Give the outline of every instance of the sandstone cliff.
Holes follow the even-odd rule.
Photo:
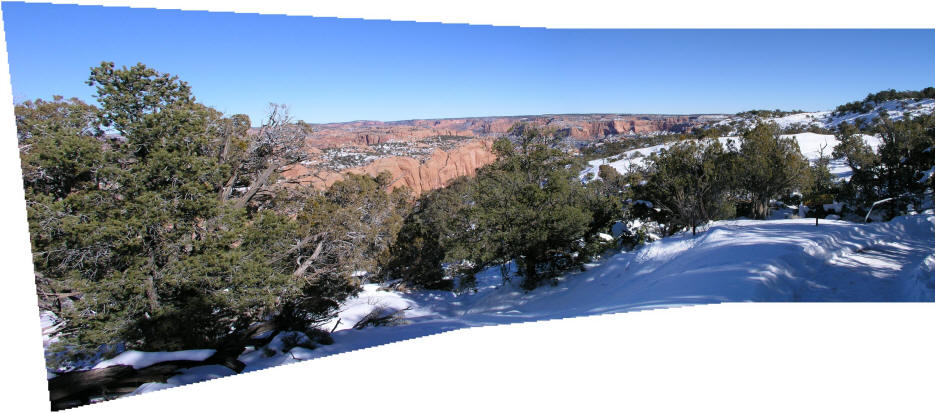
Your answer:
[[[617,114],[574,114],[566,115],[511,116],[443,119],[421,119],[389,122],[363,121],[310,125],[312,130],[308,144],[314,147],[321,148],[349,145],[374,145],[391,141],[416,141],[439,135],[452,135],[487,138],[499,136],[507,132],[512,125],[518,122],[526,122],[555,128],[558,132],[579,140],[599,139],[607,136],[657,133],[661,132],[676,133],[687,132],[705,122],[707,115],[639,115]]]
[[[365,173],[373,176],[388,170],[394,177],[393,187],[408,186],[415,195],[443,186],[456,177],[473,174],[477,169],[495,160],[491,150],[492,139],[505,134],[516,122],[526,122],[555,129],[559,135],[578,140],[589,140],[622,135],[643,135],[657,133],[684,133],[711,120],[709,115],[568,114],[564,115],[514,116],[438,119],[421,119],[389,122],[373,121],[360,121],[324,124],[307,124],[310,134],[307,142],[309,150],[318,160],[308,165],[294,167],[284,174],[287,179],[325,189],[348,173]],[[362,166],[340,162],[330,164],[320,149],[339,152],[343,155],[357,153],[360,159],[367,159],[371,155],[379,157]],[[461,145],[446,152],[437,148],[444,143],[430,139],[439,136],[453,136],[466,137],[449,141]],[[402,151],[378,152],[373,148],[391,142],[397,142],[409,149]],[[459,139],[469,139],[462,145]]]
[[[496,156],[492,153],[491,140],[474,140],[447,152],[437,149],[424,163],[414,158],[397,156],[382,158],[362,167],[348,169],[338,172],[317,170],[313,167],[298,165],[290,169],[283,174],[285,178],[322,189],[326,188],[342,178],[345,173],[367,174],[374,176],[385,170],[393,175],[392,188],[405,186],[410,188],[415,196],[430,190],[442,187],[457,177],[474,174],[477,169],[494,161]]]

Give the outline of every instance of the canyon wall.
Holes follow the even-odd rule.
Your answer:
[[[303,166],[297,165],[284,173],[284,178],[323,189],[341,179],[345,173],[364,173],[374,176],[385,170],[393,175],[393,187],[408,186],[415,195],[443,186],[456,177],[473,174],[477,169],[492,162],[495,158],[491,150],[492,140],[507,133],[512,125],[523,122],[554,129],[560,135],[583,141],[623,135],[633,136],[660,133],[685,133],[721,115],[660,115],[604,114],[570,114],[564,115],[512,116],[439,119],[420,119],[388,122],[374,121],[361,121],[321,124],[304,124],[309,132],[307,143],[310,152],[317,160]],[[334,150],[339,147],[342,154],[357,153],[364,157],[377,153],[369,163],[362,166],[329,166],[321,150]],[[447,152],[438,148],[443,144],[429,139],[437,136],[453,136],[466,137],[463,144],[454,139]],[[401,143],[405,149],[388,154],[373,151],[375,147],[389,142]],[[422,148],[421,153],[413,148]]]
[[[390,172],[394,178],[391,188],[408,186],[416,196],[430,190],[442,187],[457,177],[474,174],[477,169],[494,161],[495,157],[492,151],[492,141],[480,139],[470,141],[463,145],[447,152],[438,149],[423,162],[411,157],[397,156],[380,158],[365,166],[337,171],[325,171],[300,165],[296,165],[283,173],[284,178],[321,189],[325,189],[348,173],[376,175],[384,171]]]
[[[495,137],[506,133],[512,125],[518,122],[528,122],[536,125],[555,128],[558,133],[580,140],[598,139],[609,136],[660,133],[684,133],[705,122],[708,115],[660,115],[575,114],[569,115],[513,116],[393,121],[395,122],[362,121],[322,124],[309,124],[311,131],[308,143],[313,147],[322,148],[346,145],[374,145],[391,141],[416,141],[439,135],[454,135],[472,137]]]

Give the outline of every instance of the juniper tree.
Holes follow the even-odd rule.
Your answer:
[[[473,179],[465,176],[454,180],[444,187],[427,192],[421,195],[406,218],[390,250],[391,260],[379,275],[383,280],[401,279],[415,286],[436,289],[450,289],[455,287],[455,279],[463,275],[455,272],[456,266],[445,268],[444,264],[454,260],[458,257],[467,257],[471,244],[467,237],[471,230],[468,212],[472,204],[471,191]],[[461,284],[469,284],[470,275],[466,275]]]
[[[576,243],[585,235],[592,218],[591,213],[582,203],[584,189],[577,177],[577,169],[572,167],[574,162],[560,150],[549,145],[554,138],[548,131],[526,125],[514,128],[516,144],[505,138],[500,139],[493,145],[498,158],[493,164],[478,171],[472,197],[474,204],[471,210],[471,221],[475,226],[472,236],[475,243],[470,260],[481,264],[502,263],[515,258],[524,270],[524,287],[533,288],[544,279],[571,264]]]
[[[737,184],[749,197],[753,205],[753,218],[764,219],[768,216],[769,201],[794,190],[802,188],[807,182],[808,162],[801,153],[797,142],[793,137],[781,137],[778,126],[772,123],[761,123],[743,134],[739,150],[738,168],[736,172]]]
[[[31,101],[17,107],[16,112],[32,245],[40,295],[64,298],[54,310],[66,321],[59,344],[79,352],[92,350],[100,344],[123,342],[130,348],[163,350],[211,346],[251,323],[274,315],[290,303],[313,300],[323,304],[312,307],[321,315],[355,290],[350,282],[319,288],[294,274],[299,265],[295,260],[277,259],[292,251],[304,228],[290,216],[270,210],[256,211],[226,200],[223,189],[238,168],[233,160],[249,158],[248,118],[241,115],[228,118],[196,101],[186,83],[140,64],[128,69],[105,62],[93,69],[88,83],[96,87],[100,110],[76,100]],[[118,139],[105,139],[100,130],[109,126],[121,134]],[[276,155],[254,158],[279,161]]]
[[[645,176],[645,184],[636,186],[635,195],[638,199],[652,202],[654,208],[659,209],[663,217],[668,217],[669,234],[685,228],[690,228],[695,236],[697,226],[705,223],[712,219],[723,218],[730,214],[730,205],[728,196],[731,183],[730,168],[731,159],[735,154],[725,150],[718,140],[705,141],[686,141],[680,142],[651,155],[647,161]]]

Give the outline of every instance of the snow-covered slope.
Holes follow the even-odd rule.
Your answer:
[[[378,285],[368,284],[359,296],[346,302],[339,315],[341,322],[333,336],[336,343],[311,350],[299,346],[283,352],[283,333],[264,349],[248,352],[240,357],[250,371],[457,329],[479,326],[710,303],[756,301],[935,301],[935,214],[931,210],[923,214],[899,217],[887,223],[857,224],[841,221],[821,220],[817,227],[811,218],[768,221],[737,220],[716,222],[696,237],[684,233],[660,240],[640,249],[611,256],[581,272],[568,274],[553,285],[526,292],[518,288],[518,280],[503,284],[497,267],[480,273],[477,291],[459,295],[441,291],[401,292],[381,290]],[[221,366],[204,366],[190,369],[164,383],[146,383],[137,390],[137,394],[234,373]],[[353,329],[349,327],[375,308],[399,312],[405,317],[401,325]]]
[[[738,124],[739,126],[752,127],[757,121],[774,122],[781,128],[800,126],[805,128],[812,126],[828,129],[835,129],[843,122],[852,123],[860,120],[868,124],[880,119],[880,114],[885,111],[892,120],[902,120],[906,115],[915,116],[932,113],[935,109],[935,99],[904,99],[882,102],[866,113],[857,113],[853,112],[835,115],[832,111],[807,112],[787,115],[782,117],[765,118],[761,119],[753,116],[735,116],[718,122],[714,125],[725,125]]]
[[[589,161],[588,166],[581,172],[581,178],[585,179],[590,174],[591,178],[599,176],[599,169],[601,165],[608,165],[621,173],[626,173],[635,167],[643,165],[645,158],[650,154],[672,146],[675,142],[627,151],[610,158],[605,158]],[[818,160],[824,146],[824,157],[830,157],[834,148],[839,142],[834,135],[820,134],[808,132],[781,136],[786,137],[793,137],[797,142],[803,155],[811,162]],[[847,179],[852,172],[850,167],[842,160],[832,160],[829,166],[832,174],[839,178]],[[868,135],[860,135],[875,151],[881,143],[879,137]],[[739,147],[739,137],[723,137],[717,139],[724,145],[733,140],[735,147]]]

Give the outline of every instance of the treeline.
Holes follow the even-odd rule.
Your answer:
[[[582,163],[550,145],[556,137],[545,130],[527,127],[510,139],[504,138],[496,142],[497,161],[477,171],[476,177],[462,177],[447,187],[423,194],[412,213],[408,216],[390,253],[394,258],[380,275],[386,281],[399,279],[421,288],[469,288],[477,272],[491,266],[517,263],[524,288],[534,288],[542,282],[593,258],[606,248],[623,244],[634,245],[644,240],[646,233],[625,231],[620,240],[605,239],[614,224],[640,220],[661,225],[666,236],[687,228],[693,231],[711,220],[743,215],[766,219],[770,201],[811,186],[813,172],[794,139],[781,137],[775,124],[763,124],[743,134],[738,148],[731,142],[724,146],[719,139],[685,137],[645,159],[643,166],[623,175],[607,165],[601,166],[598,180],[579,179]],[[513,276],[504,270],[505,278]]]
[[[818,160],[810,162],[803,156],[795,138],[786,136],[774,123],[759,123],[736,139],[715,139],[703,135],[685,136],[644,159],[641,166],[623,175],[608,165],[601,165],[599,179],[590,181],[576,179],[582,165],[549,146],[549,131],[527,128],[521,135],[496,142],[498,161],[479,170],[476,178],[462,177],[449,186],[423,195],[405,222],[391,251],[393,259],[380,275],[386,281],[398,279],[422,288],[469,288],[477,271],[499,264],[507,278],[506,263],[517,262],[526,289],[584,262],[610,246],[633,245],[646,240],[647,225],[629,230],[612,243],[604,243],[600,235],[617,223],[643,222],[659,227],[663,236],[689,229],[693,233],[710,221],[740,217],[766,219],[776,201],[792,207],[807,206],[809,217],[826,217],[825,204],[844,205],[839,212],[860,221],[876,201],[892,198],[878,209],[877,219],[887,219],[923,207],[931,208],[935,159],[935,114],[893,122],[886,118],[870,132],[882,137],[880,149],[873,151],[854,125],[844,124],[836,135],[841,143],[833,150],[824,147]],[[833,158],[845,161],[855,170],[850,180],[836,179],[828,169]]]
[[[743,112],[737,113],[737,116],[746,117],[756,117],[765,118],[778,117],[782,117],[794,114],[804,113],[804,110],[797,110],[785,111],[780,109],[768,110],[751,110]]]
[[[188,348],[215,348],[240,339],[250,324],[272,320],[300,332],[331,316],[341,301],[358,290],[357,270],[375,271],[389,259],[388,250],[409,209],[411,196],[404,190],[389,191],[390,176],[352,176],[324,191],[279,184],[281,172],[305,159],[304,140],[308,131],[292,122],[283,107],[274,105],[257,133],[250,133],[250,119],[244,115],[226,116],[196,101],[187,83],[139,64],[129,68],[104,63],[92,69],[88,84],[96,88],[98,107],[73,99],[34,100],[17,105],[15,111],[33,255],[40,306],[65,320],[54,349],[70,360],[96,352],[99,345],[123,343],[128,349],[169,350]]]
[[[860,101],[854,101],[836,107],[833,113],[836,115],[842,115],[848,113],[866,113],[871,111],[877,105],[886,101],[906,99],[935,99],[935,87],[928,87],[918,91],[898,91],[891,89],[869,94],[866,98]]]
[[[702,134],[714,134],[706,129],[696,128],[691,133],[685,134],[670,133],[646,136],[642,137],[628,137],[616,140],[601,142],[598,144],[590,144],[581,148],[580,153],[585,161],[613,157],[630,150],[642,148],[686,139],[690,137],[696,137]]]
[[[877,219],[889,219],[900,214],[932,207],[932,194],[935,189],[935,183],[932,177],[935,165],[935,113],[913,117],[908,116],[895,122],[883,113],[879,122],[861,129],[852,124],[842,124],[836,136],[840,142],[831,155],[835,158],[843,160],[854,171],[849,181],[832,183],[827,192],[836,199],[844,201],[846,209],[862,216],[869,212],[875,202],[884,201],[883,205],[877,207]],[[881,142],[878,148],[872,148],[864,138],[867,134],[878,136]]]
[[[835,148],[825,147],[816,161],[810,163],[802,156],[794,138],[781,136],[785,133],[773,124],[760,123],[752,129],[744,131],[736,148],[731,139],[724,144],[714,138],[681,141],[648,157],[643,166],[624,181],[643,183],[630,186],[632,198],[646,202],[634,202],[628,215],[662,224],[668,235],[709,221],[737,217],[766,218],[772,201],[794,206],[803,205],[808,208],[808,216],[823,217],[830,213],[823,206],[835,203],[835,212],[853,220],[863,221],[869,212],[875,220],[888,220],[895,216],[932,207],[933,179],[935,160],[935,113],[893,121],[884,114],[879,122],[860,130],[856,125],[844,123],[835,134],[839,143]],[[845,162],[854,171],[848,179],[836,179],[828,168],[834,159]],[[874,134],[882,140],[878,148],[872,148],[864,138]],[[602,170],[602,177],[615,176],[615,170]]]
[[[393,259],[380,274],[383,281],[401,280],[417,287],[450,289],[471,287],[476,273],[487,267],[500,265],[505,278],[512,276],[505,270],[511,261],[518,263],[523,287],[530,289],[568,269],[579,266],[613,243],[598,236],[623,215],[622,200],[615,187],[599,180],[585,183],[577,178],[583,163],[559,149],[561,137],[553,131],[520,124],[511,129],[511,136],[498,139],[493,148],[498,157],[495,162],[478,170],[476,176],[459,178],[446,187],[426,193],[417,200],[414,210],[407,218],[391,251]]]

